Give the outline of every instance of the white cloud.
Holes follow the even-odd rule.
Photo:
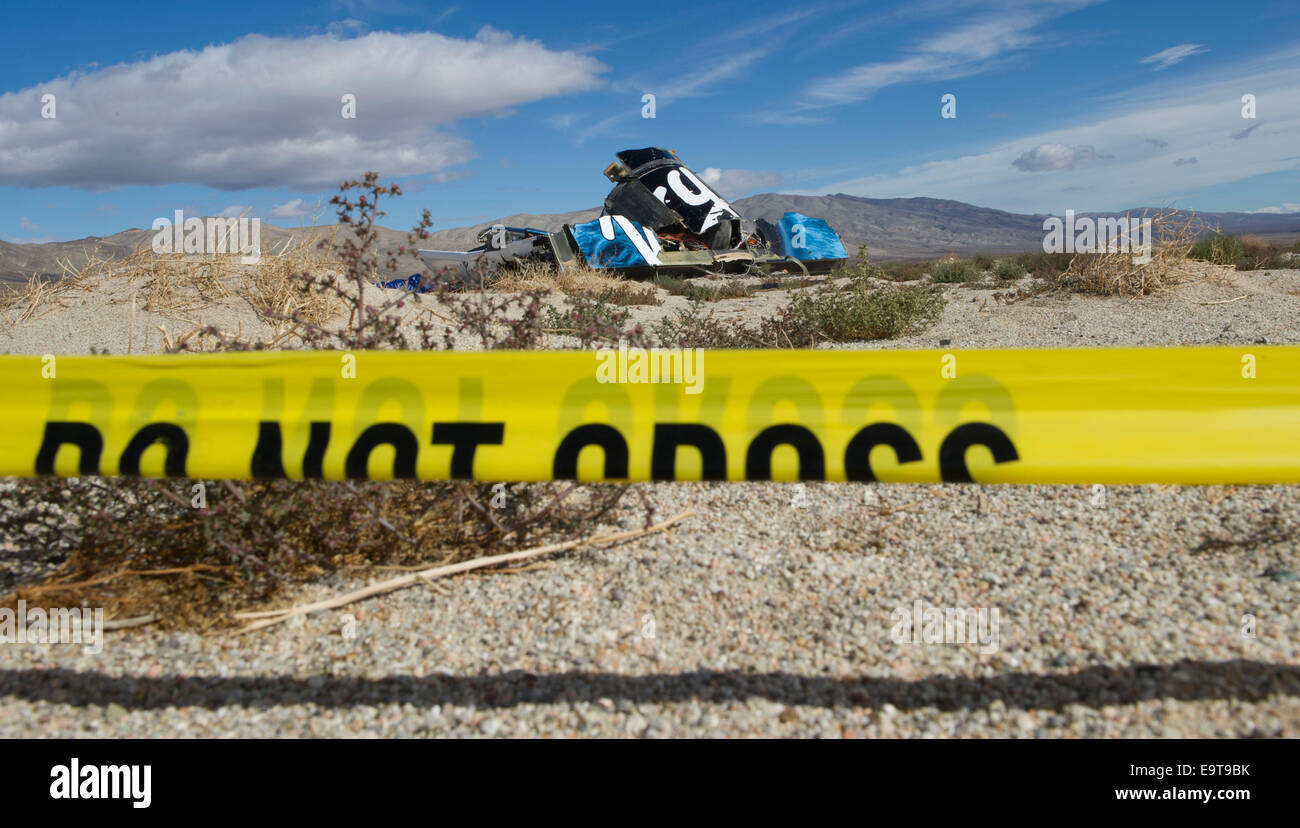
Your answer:
[[[270,212],[271,219],[291,219],[300,218],[308,215],[308,211],[302,198],[295,198],[285,203],[273,207]]]
[[[1154,54],[1139,59],[1139,64],[1157,63],[1156,71],[1162,70],[1178,63],[1190,56],[1207,52],[1207,48],[1199,44],[1186,43],[1170,47]]]
[[[1068,146],[1060,143],[1049,143],[1040,145],[1031,150],[1023,153],[1013,161],[1012,165],[1024,172],[1036,172],[1071,169],[1080,161],[1097,159],[1099,156],[1091,145]]]
[[[1273,206],[1245,211],[1249,213],[1266,214],[1300,213],[1300,203],[1290,202],[1286,202],[1279,206]]]
[[[1234,69],[1207,70],[1193,81],[1183,78],[1131,89],[1104,106],[1080,103],[1080,111],[1110,111],[1105,118],[1048,131],[1018,136],[963,155],[871,174],[832,179],[814,189],[800,189],[809,195],[836,192],[883,198],[925,196],[958,200],[1020,212],[1057,213],[1068,207],[1099,210],[1175,202],[1215,185],[1271,176],[1300,169],[1294,138],[1300,127],[1300,47],[1254,58]],[[1049,175],[1025,175],[1012,166],[1030,146],[1103,147],[1107,153],[1088,163],[1056,170]],[[1245,141],[1232,139],[1242,123],[1238,107],[1224,105],[1240,99],[1240,89],[1250,89],[1261,98],[1266,96],[1279,115]],[[1172,158],[1197,158],[1199,163],[1180,166],[1154,158],[1148,137],[1159,134]],[[1077,194],[1084,187],[1102,201],[1083,203]]]
[[[32,221],[26,216],[20,216],[20,226],[23,230],[32,231],[38,230],[40,229],[39,225]]]
[[[997,66],[1000,56],[1034,45],[1043,39],[1043,35],[1033,30],[1042,24],[1097,0],[1064,0],[1056,3],[1010,6],[929,38],[905,49],[904,56],[891,60],[859,65],[834,76],[818,79],[811,84],[795,109],[810,109],[865,100],[885,87],[909,83],[944,80],[980,74]]]
[[[0,186],[68,186],[95,190],[120,186],[189,183],[229,190],[279,186],[305,190],[329,187],[373,169],[386,178],[429,173],[470,160],[475,151],[467,139],[438,130],[462,119],[494,115],[516,105],[596,87],[605,67],[589,56],[551,50],[537,42],[484,27],[474,39],[458,39],[431,33],[374,33],[348,40],[329,35],[295,38],[249,35],[232,43],[169,53],[138,62],[73,74],[0,97]],[[45,93],[57,94],[59,118],[41,119],[37,104]],[[356,95],[356,119],[341,118],[343,94]]]
[[[226,207],[218,213],[218,217],[228,218],[251,217],[253,210],[252,206],[242,205],[231,205]]]
[[[671,77],[660,77],[654,82],[639,81],[621,82],[613,86],[613,91],[625,94],[634,94],[639,98],[646,93],[653,94],[656,110],[681,99],[698,97],[708,94],[711,87],[741,74],[752,65],[767,56],[775,47],[750,44],[746,51],[737,55],[723,55],[714,61],[702,60],[695,64],[693,70]],[[615,132],[615,126],[643,117],[641,108],[621,106],[617,113],[575,130],[576,144],[581,145],[595,136]],[[548,121],[556,129],[566,132],[572,128],[576,120],[569,116],[555,116]],[[709,52],[702,47],[697,47],[697,51]]]
[[[726,56],[712,64],[703,66],[699,70],[665,81],[660,89],[655,89],[653,84],[646,85],[645,90],[656,94],[657,104],[661,105],[680,99],[701,96],[711,86],[739,75],[768,55],[772,48],[751,48],[739,54]]]
[[[742,169],[722,169],[711,167],[703,169],[701,179],[715,189],[725,198],[739,198],[759,190],[775,188],[781,184],[782,176],[775,172],[746,170]]]

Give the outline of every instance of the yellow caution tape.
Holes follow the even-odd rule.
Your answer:
[[[580,479],[973,481],[1020,483],[1263,483],[1300,481],[1300,346],[1248,346],[1122,349],[926,351],[763,351],[621,350],[521,353],[270,352],[136,357],[0,356],[0,475],[97,474],[209,478],[344,477],[506,480]]]

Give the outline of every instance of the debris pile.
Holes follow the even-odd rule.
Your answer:
[[[778,223],[747,220],[685,165],[671,149],[647,148],[621,151],[603,173],[615,185],[604,200],[604,214],[590,222],[566,225],[558,232],[496,224],[483,229],[478,236],[479,246],[469,251],[419,250],[419,255],[431,272],[446,278],[466,280],[525,263],[538,263],[559,266],[581,262],[593,268],[614,270],[634,278],[709,272],[765,274],[778,271],[827,272],[847,259],[846,249],[827,222],[789,211]],[[428,290],[428,283],[418,275],[383,283],[385,287]]]

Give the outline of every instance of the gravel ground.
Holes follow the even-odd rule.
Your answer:
[[[692,510],[670,533],[583,552],[509,574],[473,574],[410,589],[245,636],[173,634],[151,627],[108,633],[102,654],[88,655],[75,646],[0,645],[0,736],[1011,736],[1271,737],[1300,735],[1300,555],[1297,551],[1300,487],[1175,487],[965,486],[679,483],[645,487],[658,518]],[[940,337],[959,347],[1300,341],[1300,271],[1222,275],[1152,300],[1038,299],[1010,306],[988,301],[992,292],[957,289],[939,327],[888,347],[934,347]],[[919,610],[930,608],[997,610],[996,635],[976,644],[896,641],[898,619]],[[297,597],[311,601],[363,583],[318,584]],[[644,515],[630,506],[617,523],[634,529]],[[40,337],[19,336],[24,351],[42,352]],[[31,333],[45,335],[58,314],[41,319]]]
[[[1294,539],[1300,500],[1298,487],[1189,488],[1171,487],[1007,487],[664,484],[652,491],[660,515],[695,510],[672,534],[587,552],[515,574],[465,576],[446,582],[446,592],[423,586],[243,637],[168,634],[148,629],[108,634],[103,653],[86,656],[73,645],[0,647],[1,736],[347,736],[478,735],[525,736],[1294,736],[1300,726],[1300,626],[1295,611],[1300,563]],[[893,642],[896,609],[910,614],[917,600],[926,606],[998,609],[996,645]],[[1255,638],[1241,634],[1245,614],[1256,617]]]

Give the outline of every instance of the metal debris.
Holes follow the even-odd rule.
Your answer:
[[[715,272],[764,275],[775,272],[827,273],[848,258],[844,246],[827,221],[789,212],[777,223],[747,220],[725,199],[684,165],[672,149],[647,148],[621,151],[603,173],[615,185],[604,200],[604,214],[590,222],[566,225],[558,232],[494,225],[484,228],[477,237],[480,245],[468,251],[419,250],[419,256],[431,273],[448,280],[470,281],[529,262],[553,266],[582,263],[593,268],[612,270],[635,278]],[[381,283],[384,287],[430,290],[429,277],[420,275]]]

